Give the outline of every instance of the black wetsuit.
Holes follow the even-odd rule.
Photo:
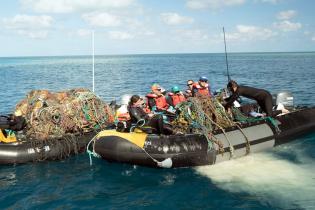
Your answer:
[[[140,120],[145,120],[145,125],[147,125],[151,127],[156,129],[158,134],[170,134],[172,133],[172,129],[165,124],[164,124],[162,115],[154,115],[151,119],[149,116],[141,107],[132,106],[128,106],[128,111],[130,115],[132,123],[136,123]]]
[[[0,116],[0,129],[9,129],[14,131],[18,131],[23,130],[26,125],[26,121],[24,117],[20,116],[16,116],[12,115],[4,116]]]
[[[258,104],[261,108],[266,114],[268,116],[274,116],[281,113],[279,110],[274,112],[272,110],[273,105],[272,104],[272,95],[267,91],[263,89],[259,89],[251,87],[245,86],[240,85],[230,98],[228,98],[226,102],[225,107],[228,108],[232,106],[234,101],[241,96],[251,99],[256,100]]]

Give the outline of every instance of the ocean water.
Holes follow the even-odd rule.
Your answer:
[[[60,161],[33,163],[11,166],[0,166],[0,209],[7,209],[315,209],[315,132],[278,147],[270,151],[252,155],[213,166],[173,169],[155,169],[123,164],[111,163],[98,159],[93,159],[93,166],[89,165],[88,155],[83,154]],[[95,93],[107,101],[119,100],[122,94],[144,94],[148,92],[152,83],[157,82],[168,90],[173,84],[185,88],[186,80],[191,79],[197,80],[200,75],[208,76],[213,90],[223,87],[227,80],[224,54],[173,54],[169,55],[143,55],[95,56]],[[90,56],[79,56],[75,57],[34,57],[0,58],[0,115],[12,112],[16,104],[32,89],[45,89],[57,91],[79,87],[92,89],[92,65]],[[270,90],[274,93],[283,90],[291,91],[294,95],[296,104],[307,105],[315,105],[315,53],[229,53],[229,64],[231,77],[240,83]]]

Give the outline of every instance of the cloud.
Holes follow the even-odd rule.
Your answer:
[[[26,36],[33,39],[43,39],[47,37],[48,35],[48,31],[40,30],[42,31],[32,31],[22,30],[18,30],[17,32],[18,34]]]
[[[187,0],[186,2],[186,6],[191,9],[218,9],[223,7],[240,5],[244,4],[246,0]]]
[[[29,15],[24,15],[18,14],[11,18],[3,18],[1,22],[2,22],[5,27],[6,28],[14,31],[21,35],[27,36],[27,37],[35,39],[39,38],[42,39],[48,36],[48,29],[50,29],[51,28],[54,21],[55,20],[51,17],[46,15],[37,16]]]
[[[142,34],[142,35],[147,36],[154,36],[156,33],[154,31],[146,30],[148,31],[144,31]]]
[[[315,35],[310,39],[313,41],[315,41]]]
[[[2,21],[6,28],[13,29],[36,29],[47,28],[51,27],[53,21],[54,21],[52,17],[44,15],[40,16],[22,15],[18,14],[12,18],[3,18]]]
[[[286,11],[282,11],[277,14],[277,19],[282,20],[288,20],[294,17],[295,15],[296,17],[297,12],[294,10],[288,10]]]
[[[113,27],[121,25],[122,19],[118,16],[107,13],[101,13],[95,12],[93,13],[82,14],[82,19],[92,26],[101,27]]]
[[[159,16],[161,16],[162,21],[168,25],[175,25],[190,24],[194,22],[194,19],[190,17],[182,16],[176,13],[163,13]]]
[[[77,33],[80,37],[84,37],[89,36],[91,35],[92,31],[87,29],[79,29],[78,28]]]
[[[109,31],[109,34],[108,32],[110,39],[119,40],[126,40],[133,39],[134,37],[133,35],[127,32],[119,31]]]
[[[243,25],[237,25],[236,28],[236,32],[232,33],[227,33],[226,36],[227,39],[233,41],[239,41],[258,40],[267,40],[277,35],[277,33],[267,28],[257,27],[259,26]]]
[[[207,34],[204,32],[198,29],[194,29],[190,30],[176,30],[177,37],[180,37],[184,39],[191,40],[196,40],[200,41],[201,40],[205,40],[209,38]]]
[[[310,32],[308,31],[304,31],[304,35],[310,35]]]
[[[302,24],[298,22],[297,23],[291,22],[288,20],[284,20],[284,21],[273,23],[274,27],[285,32],[294,31],[296,31],[300,29],[301,27],[302,29]]]
[[[21,0],[22,5],[25,7],[30,8],[36,12],[41,13],[70,13],[74,12],[102,10],[122,8],[127,7],[133,4],[134,0]]]

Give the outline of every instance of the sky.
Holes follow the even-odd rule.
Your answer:
[[[224,47],[222,27],[225,27],[228,52],[282,52],[315,51],[315,1],[311,0],[0,0],[0,57],[23,56],[91,55],[92,50],[92,31],[94,31],[95,43],[95,54],[99,55],[116,54],[144,54],[177,53],[219,53],[224,52]]]

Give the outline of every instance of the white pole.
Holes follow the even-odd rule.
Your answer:
[[[93,74],[92,72],[93,76],[93,87],[92,89],[94,93],[95,90],[95,78],[94,74],[95,72],[94,57],[94,50],[95,52],[94,45],[94,29],[92,32],[92,66],[93,72],[92,70]]]

